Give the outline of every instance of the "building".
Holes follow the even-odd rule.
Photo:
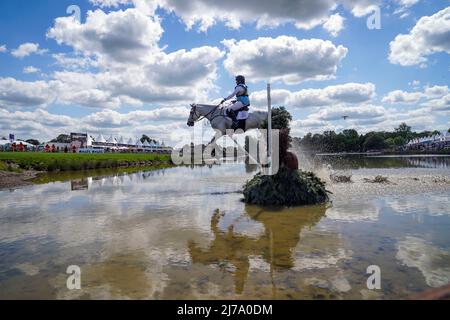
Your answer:
[[[13,141],[0,139],[0,151],[8,151],[12,149],[14,143],[17,147],[18,146],[21,144],[24,146],[25,150],[29,151],[30,150],[35,150],[37,147],[31,144],[24,141],[16,140]]]
[[[404,147],[408,150],[441,150],[450,149],[450,132],[445,132],[444,134],[436,135],[414,139],[409,141]]]
[[[119,137],[115,137],[111,135],[108,139],[105,139],[103,135],[99,134],[96,138],[88,134],[87,143],[86,142],[87,147],[86,149],[102,150],[105,152],[130,152],[137,153],[135,152],[148,153],[170,153],[173,148],[165,146],[164,142],[151,142],[145,141],[143,144],[139,138],[134,138],[125,139],[123,136]]]

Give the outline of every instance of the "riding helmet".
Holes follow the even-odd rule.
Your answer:
[[[236,82],[239,84],[245,84],[246,81],[244,76],[240,75],[236,76]]]

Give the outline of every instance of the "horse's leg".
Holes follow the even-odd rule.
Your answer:
[[[225,130],[223,127],[223,125],[219,125],[211,123],[211,125],[215,131],[215,135],[214,136],[208,144],[208,147],[213,149],[212,150],[211,154],[214,158],[216,155],[215,149],[217,145],[217,140],[221,138],[221,137],[225,135]]]

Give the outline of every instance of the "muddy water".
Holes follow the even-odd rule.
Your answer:
[[[11,191],[0,191],[0,298],[82,299],[215,299],[219,298],[294,299],[384,299],[403,298],[422,290],[450,283],[450,158],[413,158],[327,159],[327,167],[313,159],[315,170],[326,180],[330,173],[352,175],[352,184],[334,184],[328,181],[332,202],[326,205],[287,209],[265,208],[244,205],[239,192],[243,183],[256,172],[242,164],[230,164],[212,167],[183,167],[126,174],[110,172],[92,173],[83,176],[45,177],[41,181],[56,181]],[[81,290],[68,290],[66,268],[74,264],[81,268]],[[367,266],[378,265],[381,271],[381,290],[367,289]],[[380,184],[366,182],[378,174],[388,177],[388,183]]]

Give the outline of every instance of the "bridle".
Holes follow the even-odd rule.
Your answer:
[[[208,117],[209,115],[214,113],[222,104],[222,103],[215,107],[209,112],[206,115],[202,116],[197,113],[197,106],[196,104],[192,104],[191,107],[191,109],[189,117],[187,124],[189,126],[194,126],[195,123],[204,119]],[[194,118],[194,114],[197,118],[197,120],[190,120]],[[214,116],[213,120],[215,118]],[[212,120],[211,118],[210,122]]]

